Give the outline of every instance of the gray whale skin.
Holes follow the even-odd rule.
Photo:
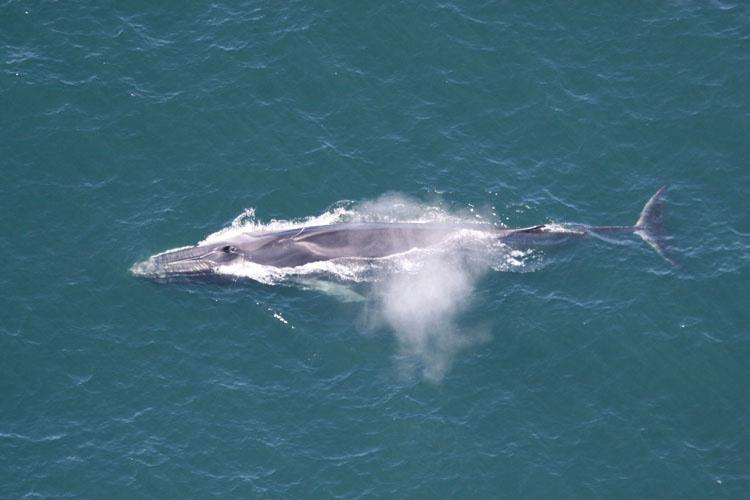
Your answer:
[[[382,223],[346,223],[300,228],[276,232],[259,232],[234,235],[222,241],[164,252],[134,265],[130,270],[133,275],[159,281],[169,281],[217,278],[217,267],[245,262],[278,267],[294,267],[313,262],[344,258],[372,258],[385,257],[416,248],[425,248],[440,244],[459,231],[468,229],[490,233],[509,246],[525,248],[593,235],[622,234],[637,234],[669,262],[673,263],[665,253],[662,232],[664,185],[646,203],[637,222],[632,226],[575,226],[542,225],[513,229],[500,228],[487,224]]]

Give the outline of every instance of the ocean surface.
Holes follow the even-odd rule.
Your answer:
[[[0,498],[749,498],[750,478],[750,3],[730,0],[638,2],[397,1],[391,2],[114,2],[1,0],[0,13]],[[633,224],[647,199],[667,184],[665,225],[673,266],[636,237],[596,238],[557,247],[510,250],[490,240],[407,254],[382,262],[334,262],[303,270],[239,267],[230,283],[155,283],[130,275],[131,266],[159,252],[227,234],[352,221],[477,222],[512,228],[548,223]]]

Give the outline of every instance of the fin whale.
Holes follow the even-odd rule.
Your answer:
[[[526,248],[594,235],[634,234],[640,237],[668,262],[675,264],[667,255],[663,233],[663,215],[664,195],[668,186],[663,186],[648,200],[633,226],[597,226],[544,224],[515,229],[499,228],[489,224],[387,223],[345,223],[299,228],[275,232],[244,233],[206,244],[172,250],[154,255],[147,260],[136,264],[130,270],[133,275],[160,281],[203,279],[217,277],[218,267],[246,262],[275,267],[295,267],[314,262],[345,258],[376,258],[385,257],[417,248],[425,248],[442,243],[459,231],[467,229],[489,233],[511,247]]]

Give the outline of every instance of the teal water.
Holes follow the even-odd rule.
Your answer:
[[[750,219],[747,202],[750,178],[750,7],[741,1],[704,1],[571,3],[541,2],[163,2],[33,2],[6,0],[0,3],[0,331],[0,493],[3,498],[363,497],[550,498],[746,498],[750,483]],[[432,261],[422,271],[392,270],[365,281],[340,270],[318,277],[313,286],[285,280],[228,284],[155,284],[129,276],[130,265],[159,251],[196,243],[250,209],[236,224],[298,224],[337,217],[474,219],[515,227],[553,221],[631,225],[651,193],[669,183],[666,220],[675,267],[637,240],[595,241],[500,258],[478,271],[453,258]]]

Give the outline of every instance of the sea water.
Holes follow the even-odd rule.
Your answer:
[[[0,469],[0,497],[167,498],[356,498],[363,497],[474,498],[745,498],[750,487],[750,271],[750,167],[750,7],[738,1],[563,4],[555,2],[36,2],[6,0],[0,4]],[[461,245],[404,255],[382,262],[331,262],[307,270],[233,269],[238,280],[223,284],[157,284],[131,277],[129,267],[158,252],[236,231],[265,230],[358,220],[480,222],[510,228],[546,223],[633,224],[649,195],[668,183],[665,223],[673,266],[637,238],[592,239],[557,248],[510,250],[472,238],[468,257]]]

